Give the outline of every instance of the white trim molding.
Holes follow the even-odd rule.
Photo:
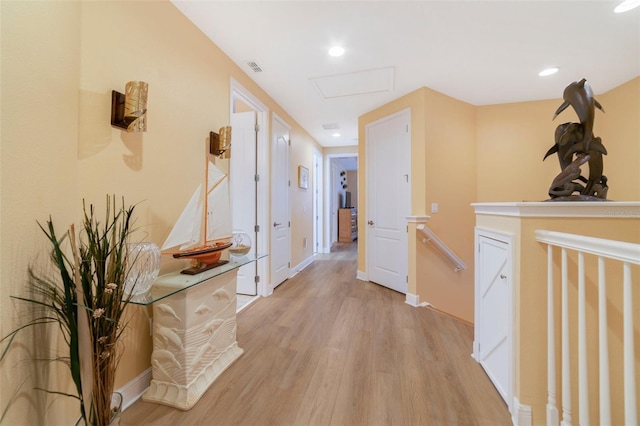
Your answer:
[[[413,307],[425,307],[430,306],[430,303],[426,302],[420,302],[420,296],[418,295],[412,294],[410,293],[406,293],[406,298],[405,303]]]
[[[579,202],[557,202],[514,202],[492,203],[471,203],[477,215],[511,216],[514,217],[567,217],[614,218],[623,219],[640,218],[640,201],[617,202],[613,201]]]
[[[124,411],[139,399],[145,391],[149,388],[152,377],[152,368],[148,367],[145,371],[135,378],[117,390],[118,393],[122,394],[123,399],[122,404],[122,410]]]
[[[290,269],[290,273],[289,278],[292,278],[305,268],[311,264],[314,260],[314,256],[312,255],[294,267]]]
[[[420,303],[420,299],[419,295],[415,295],[407,292],[406,294],[406,298],[405,303],[413,307],[418,307]]]
[[[426,223],[430,217],[431,216],[421,215],[419,216],[406,216],[406,219],[407,223]]]
[[[261,230],[269,230],[270,214],[269,208],[270,202],[270,193],[268,185],[270,178],[270,129],[269,110],[267,106],[235,79],[230,77],[230,102],[229,106],[230,116],[234,111],[234,101],[239,99],[252,108],[256,114],[256,122],[259,127],[257,134],[257,168],[256,172],[261,178],[257,183],[257,201],[256,205],[257,213],[257,224]],[[272,293],[267,278],[270,274],[270,260],[266,258],[259,260],[256,264],[256,273],[259,277],[263,278],[257,287],[258,295],[267,296]],[[256,253],[269,253],[270,243],[269,231],[259,232],[264,235],[259,235],[255,242]]]
[[[532,411],[531,406],[521,404],[517,397],[514,396],[513,400],[512,413],[512,422],[514,426],[530,426],[533,424],[532,419]]]
[[[359,270],[357,270],[356,277],[356,279],[363,281],[369,281],[367,273]]]
[[[477,342],[474,338],[472,346],[472,353],[471,355],[474,360],[479,363],[480,363],[480,359],[479,357],[480,353],[479,346],[479,342]]]

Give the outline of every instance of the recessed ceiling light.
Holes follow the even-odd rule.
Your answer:
[[[623,0],[614,10],[615,13],[621,13],[626,12],[640,6],[640,0]]]
[[[551,67],[546,69],[545,69],[538,74],[540,76],[548,76],[557,73],[559,70],[559,68],[555,67]]]
[[[335,46],[331,48],[330,48],[328,52],[330,56],[337,57],[341,56],[344,54],[345,50],[343,47],[339,46]]]
[[[337,138],[341,136],[340,133],[334,133],[331,135],[335,138]]]

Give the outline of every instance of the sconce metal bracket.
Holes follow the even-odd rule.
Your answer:
[[[111,126],[126,130],[130,123],[126,122],[124,117],[125,107],[125,94],[113,90],[112,93],[111,118]]]

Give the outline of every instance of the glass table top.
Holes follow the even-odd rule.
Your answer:
[[[198,285],[210,279],[241,267],[250,263],[266,257],[268,255],[260,254],[250,254],[240,257],[232,257],[229,262],[225,264],[195,275],[190,275],[182,274],[178,271],[158,276],[154,283],[148,292],[138,295],[132,297],[129,303],[144,306],[148,306],[167,297]]]

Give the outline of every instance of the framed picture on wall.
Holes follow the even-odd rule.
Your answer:
[[[298,186],[303,189],[308,189],[309,181],[309,171],[306,167],[302,166],[298,166]]]

